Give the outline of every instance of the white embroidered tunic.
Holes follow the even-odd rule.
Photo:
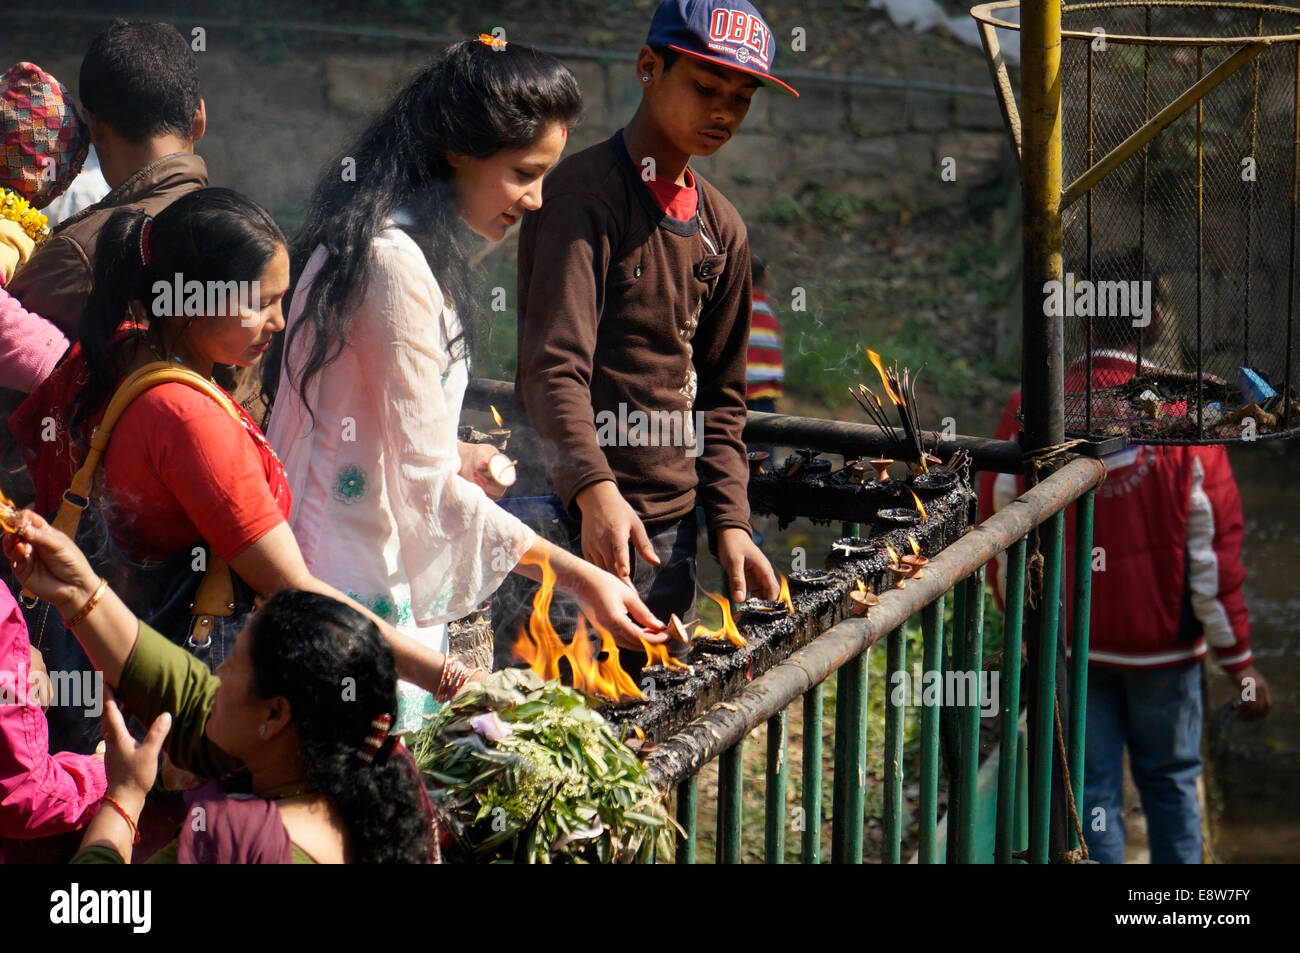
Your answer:
[[[298,393],[297,380],[310,346],[311,330],[305,327],[286,356],[268,436],[284,465],[293,498],[290,523],[312,575],[342,590],[405,633],[443,652],[448,647],[445,622],[468,614],[496,589],[534,540],[533,531],[498,506],[479,487],[459,476],[457,428],[468,372],[465,359],[453,360],[450,344],[462,329],[418,246],[404,231],[391,225],[373,241],[374,262],[340,357],[308,383],[306,396],[315,424]],[[288,322],[291,330],[301,318],[311,283],[326,255],[323,245],[311,256],[298,285]],[[404,731],[416,726],[428,699],[402,682],[400,719]]]

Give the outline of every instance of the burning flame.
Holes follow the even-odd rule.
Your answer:
[[[671,671],[682,671],[691,669],[689,665],[669,655],[666,644],[651,644],[642,640],[642,645],[647,657],[647,666],[661,666]]]
[[[863,593],[867,592],[867,588],[862,580],[858,579],[856,582],[857,588],[858,591]]]
[[[910,545],[913,551],[913,555],[917,556],[921,556],[921,549],[917,541],[909,534],[907,538]]]
[[[927,513],[921,501],[914,491],[909,490],[915,502],[917,510],[919,511],[923,524],[928,518]]]
[[[19,509],[4,494],[0,492],[0,525],[6,532],[16,534],[18,530]]]
[[[890,557],[892,562],[896,565],[900,563],[900,557],[897,551],[887,542],[885,542],[884,547]]]
[[[587,695],[615,701],[644,698],[643,693],[619,663],[618,649],[611,633],[598,628],[601,643],[599,652],[592,645],[585,618],[580,616],[571,642],[567,647],[559,637],[548,616],[557,576],[545,558],[539,562],[543,579],[533,602],[533,610],[526,627],[521,624],[514,648],[517,655],[541,678],[548,681],[561,678],[560,660],[568,660],[574,688]]]
[[[720,596],[706,590],[701,591],[721,607],[723,626],[716,630],[711,630],[702,624],[697,624],[694,634],[694,638],[702,638],[718,640],[725,638],[738,647],[743,647],[748,643],[739,632],[732,618],[729,602]]]
[[[785,604],[788,610],[792,615],[794,611],[787,578],[783,575],[780,575],[781,583],[779,596],[777,601]]]
[[[879,356],[877,352],[868,348],[864,348],[871,362],[878,372],[887,395],[893,403],[900,406],[904,404],[903,400],[894,389],[887,378],[886,373]]]
[[[503,428],[503,419],[497,410],[494,405],[490,405],[490,411],[498,429]]]

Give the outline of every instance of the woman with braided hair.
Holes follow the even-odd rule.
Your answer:
[[[159,750],[164,746],[175,764],[211,781],[186,794],[188,811],[177,838],[149,859],[150,863],[420,863],[434,859],[431,811],[414,763],[390,728],[396,706],[396,672],[392,653],[374,622],[347,605],[321,594],[287,589],[270,598],[245,626],[214,677],[202,663],[141,622],[99,578],[71,539],[29,511],[14,534],[5,534],[4,553],[24,586],[57,608],[117,697],[104,711],[107,789],[73,863],[130,863],[140,810],[155,778]],[[138,745],[127,730],[118,702],[151,727]]]

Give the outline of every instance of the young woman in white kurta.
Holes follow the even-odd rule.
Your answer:
[[[491,484],[456,440],[469,363],[453,298],[430,266],[430,252],[452,263],[444,275],[466,300],[462,255],[446,221],[449,212],[481,237],[498,242],[525,211],[541,207],[541,175],[557,162],[581,102],[571,74],[549,57],[511,44],[509,52],[473,42],[458,44],[414,79],[349,153],[356,167],[355,191],[349,191],[333,170],[318,185],[310,218],[295,243],[295,256],[308,255],[292,297],[288,334],[268,436],[284,465],[295,503],[289,520],[313,574],[341,589],[403,632],[442,652],[447,646],[445,622],[468,614],[514,570],[540,580],[540,563],[550,562],[561,588],[572,591],[591,619],[627,648],[664,641],[663,627],[632,590],[612,575],[543,541],[483,492]],[[403,683],[399,692],[399,728],[409,731],[432,706],[429,695]],[[348,254],[367,256],[361,280],[326,297],[330,276],[344,274]],[[392,208],[373,225],[357,210]],[[315,347],[319,335],[329,352]]]
[[[495,589],[533,543],[533,531],[492,502],[479,487],[458,476],[462,463],[457,447],[458,420],[467,379],[466,361],[451,359],[451,342],[462,333],[416,243],[395,224],[375,238],[372,277],[354,316],[349,345],[332,365],[309,382],[306,405],[290,385],[281,386],[268,437],[280,454],[295,502],[289,521],[311,570],[405,633],[443,653],[448,650],[445,620],[465,616]],[[411,730],[418,715],[429,711],[429,695],[404,681],[399,687],[402,730]],[[306,290],[327,254],[321,246],[303,273],[288,326],[299,320]]]

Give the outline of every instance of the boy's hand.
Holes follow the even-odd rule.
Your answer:
[[[641,521],[632,508],[622,497],[613,481],[605,480],[588,486],[577,494],[576,501],[582,513],[581,538],[583,557],[589,562],[611,573],[632,587],[629,542],[635,546],[639,555],[655,566],[661,564]]]
[[[1239,717],[1244,721],[1252,721],[1266,716],[1271,708],[1271,694],[1267,683],[1254,665],[1250,665],[1230,676],[1236,680],[1241,690],[1241,697],[1235,706]]]
[[[745,601],[747,585],[752,594],[760,598],[771,600],[778,599],[780,588],[770,563],[745,530],[733,527],[717,532],[717,556],[728,581],[732,603],[739,603]]]

